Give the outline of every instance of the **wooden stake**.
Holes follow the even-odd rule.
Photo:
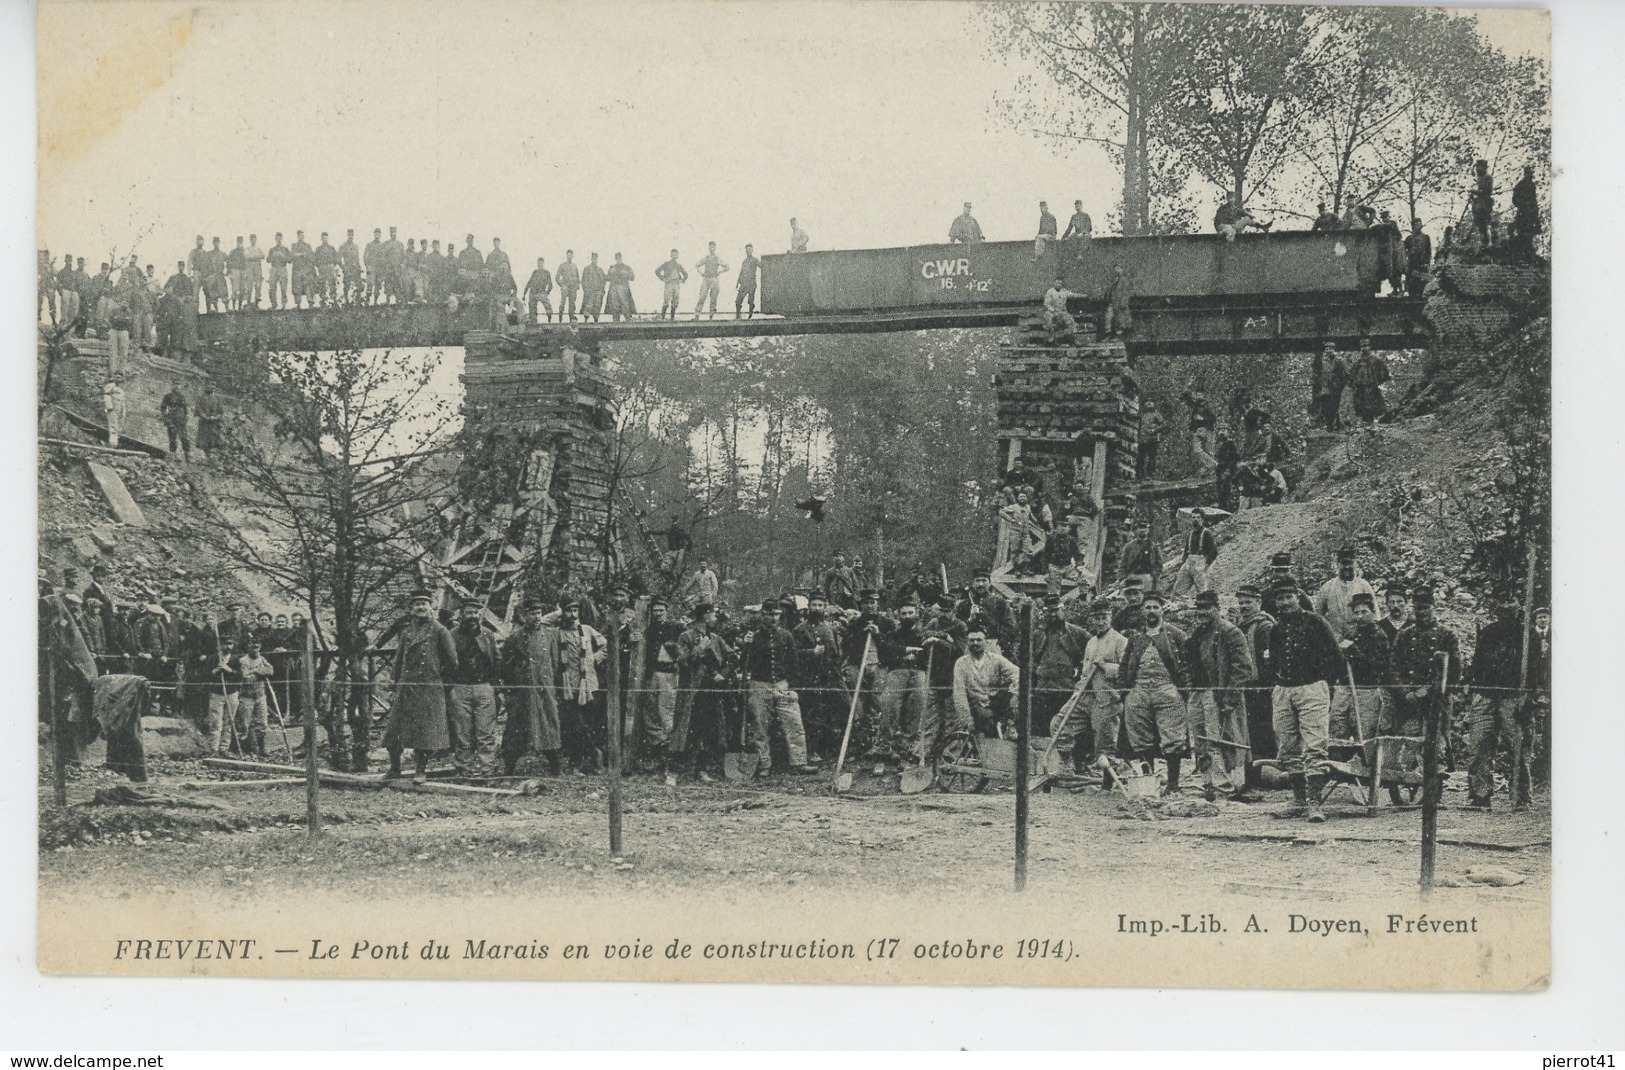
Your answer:
[[[67,806],[66,782],[66,768],[67,764],[66,741],[67,727],[57,695],[57,685],[56,660],[54,654],[48,659],[45,686],[45,693],[51,712],[53,736],[53,777],[54,801],[57,806]]]
[[[1533,724],[1533,699],[1528,690],[1533,624],[1536,549],[1532,540],[1526,544],[1526,576],[1523,611],[1518,702],[1520,706],[1528,705],[1530,715],[1527,722]],[[1517,806],[1523,799],[1523,792],[1528,791],[1532,796],[1532,771],[1529,767],[1530,756],[1525,752],[1523,727],[1519,724],[1512,734],[1511,745],[1513,774],[1509,781],[1509,792],[1513,805]]]
[[[320,775],[317,753],[316,726],[316,692],[314,674],[314,654],[313,621],[306,619],[303,638],[303,683],[305,692],[303,733],[306,750],[305,769],[307,812],[307,835],[313,838],[321,834],[321,825],[319,799]]]
[[[620,683],[620,625],[612,622],[608,628],[608,658],[606,715],[608,738],[609,818],[609,848],[612,856],[619,856],[622,851],[622,804],[621,743],[622,729]]]
[[[1021,629],[1019,695],[1016,731],[1015,812],[1015,869],[1014,886],[1016,891],[1024,891],[1026,884],[1028,847],[1029,771],[1030,759],[1029,744],[1033,691],[1033,604],[1027,599],[1020,608],[1020,625]]]
[[[1424,718],[1423,788],[1420,887],[1424,898],[1430,895],[1434,887],[1438,805],[1440,801],[1438,783],[1440,714],[1449,678],[1449,655],[1441,651],[1436,655],[1440,668],[1437,692],[1429,696]]]

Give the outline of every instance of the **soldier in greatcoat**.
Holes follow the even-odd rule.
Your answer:
[[[399,633],[393,677],[395,694],[384,742],[390,757],[389,776],[400,777],[402,751],[409,746],[414,752],[415,770],[414,783],[425,784],[430,755],[451,747],[446,699],[447,678],[457,665],[456,646],[450,631],[433,618],[431,594],[421,588],[411,596],[411,618]]]
[[[521,626],[512,633],[504,644],[501,661],[501,676],[507,716],[500,751],[507,773],[513,775],[524,758],[545,758],[549,773],[559,775],[562,763],[562,739],[560,730],[557,689],[557,671],[553,630],[542,623],[548,607],[537,598],[525,602]]]

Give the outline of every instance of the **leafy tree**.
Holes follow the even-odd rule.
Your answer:
[[[1003,121],[1062,143],[1083,142],[1098,145],[1123,169],[1123,183],[1118,211],[1123,234],[1136,235],[1154,232],[1157,194],[1169,191],[1156,177],[1167,168],[1166,118],[1171,99],[1167,90],[1183,55],[1187,13],[1178,6],[1116,3],[1042,4],[1016,2],[987,4],[977,10],[992,53],[1006,63],[1029,66],[1035,73],[1019,75],[1012,91],[998,101]]]

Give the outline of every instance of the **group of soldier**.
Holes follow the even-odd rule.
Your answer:
[[[40,575],[41,657],[58,659],[56,695],[71,726],[88,726],[96,677],[128,674],[143,677],[154,686],[158,708],[194,723],[212,754],[265,755],[270,723],[302,715],[305,703],[300,683],[306,622],[301,613],[243,615],[244,604],[228,600],[218,611],[213,605],[190,605],[177,594],[166,592],[150,604],[113,595],[109,568],[99,564],[93,567],[91,582],[80,591],[78,569],[66,567],[58,584]],[[41,687],[42,704],[48,689]],[[42,706],[42,719],[51,712]]]

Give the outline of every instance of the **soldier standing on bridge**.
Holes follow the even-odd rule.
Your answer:
[[[355,304],[361,300],[363,289],[363,274],[361,252],[354,239],[355,229],[347,229],[346,241],[339,247],[340,266],[342,271],[345,303]]]
[[[1068,227],[1062,236],[1062,240],[1079,240],[1088,241],[1092,239],[1092,220],[1088,213],[1083,210],[1083,203],[1080,199],[1074,202],[1075,209],[1069,221]]]
[[[584,317],[590,317],[594,322],[598,321],[603,311],[607,284],[607,277],[604,269],[599,266],[597,252],[591,252],[589,265],[583,269],[581,277],[583,294],[582,301],[582,312]]]
[[[1326,202],[1318,202],[1317,207],[1317,216],[1311,228],[1312,232],[1330,232],[1344,229],[1342,222],[1335,212],[1329,211]]]
[[[741,307],[748,307],[748,312],[744,318],[753,318],[756,306],[757,278],[761,262],[754,256],[753,245],[747,244],[745,248],[745,254],[740,267],[736,293],[736,319],[741,318]]]
[[[279,231],[275,236],[273,247],[265,256],[270,272],[270,306],[277,309],[288,307],[290,295],[289,280],[289,267],[292,262],[292,253],[283,243],[283,236]]]
[[[254,309],[259,308],[263,290],[263,267],[266,257],[265,252],[258,247],[257,235],[251,234],[244,252],[244,292],[238,306]]]
[[[212,247],[203,257],[204,271],[201,284],[206,300],[207,311],[212,313],[221,311],[229,296],[226,254],[220,247],[221,238],[215,237],[212,242]]]
[[[983,242],[984,238],[980,226],[972,214],[972,202],[964,202],[962,214],[954,219],[948,235],[950,243],[974,244]]]
[[[635,303],[630,285],[635,279],[635,274],[632,268],[624,263],[621,253],[617,252],[613,263],[606,276],[608,284],[607,309],[613,321],[629,320],[636,315]]]
[[[660,318],[673,320],[680,300],[680,287],[688,278],[688,272],[678,263],[678,250],[674,248],[668,261],[656,268],[655,276],[664,284],[663,299]]]
[[[164,303],[160,317],[160,346],[165,356],[178,360],[178,355],[195,353],[198,347],[196,294],[193,283],[186,273],[184,261],[178,261],[176,273],[166,282]]]
[[[807,252],[810,239],[808,234],[799,227],[796,218],[792,217],[790,221],[791,232],[790,253],[797,254]]]
[[[535,269],[529,278],[522,296],[527,304],[529,315],[529,322],[533,325],[537,323],[537,310],[539,304],[545,310],[544,323],[552,318],[553,312],[550,296],[553,286],[553,276],[545,269],[545,259],[538,256]]]
[[[368,243],[363,252],[363,265],[367,287],[367,301],[371,304],[378,304],[382,299],[382,277],[383,273],[382,230],[376,227],[372,241]]]
[[[573,250],[566,249],[565,260],[556,271],[556,280],[561,296],[558,318],[563,323],[567,317],[569,322],[576,322],[578,294],[581,284],[580,272],[573,260]]]
[[[338,251],[330,244],[328,232],[321,232],[319,243],[313,254],[312,260],[316,276],[317,290],[312,301],[325,305],[338,303],[340,295],[339,266],[340,258]]]
[[[312,308],[316,302],[314,250],[304,238],[303,231],[299,229],[296,233],[296,240],[290,248],[292,259],[292,290],[294,307],[306,307],[306,301]]]
[[[458,253],[458,288],[461,293],[480,293],[483,289],[485,266],[485,258],[475,245],[475,235],[467,234],[465,248]]]
[[[397,237],[397,228],[389,227],[389,240],[384,242],[380,248],[382,290],[397,303],[402,303],[404,299],[402,288],[404,247]]]
[[[492,279],[494,292],[498,300],[509,295],[518,293],[508,255],[502,250],[500,238],[493,237],[493,250],[486,258],[485,267],[487,275]]]
[[[246,260],[243,236],[237,236],[235,246],[227,255],[227,266],[230,283],[230,291],[228,299],[228,308],[235,310],[243,306],[246,277]]]
[[[1047,202],[1039,201],[1040,216],[1037,234],[1035,238],[1034,249],[1035,260],[1042,257],[1047,242],[1056,240],[1058,225],[1056,219],[1047,208]]]
[[[728,265],[716,256],[716,242],[708,242],[708,254],[697,263],[697,269],[701,276],[702,282],[693,316],[697,320],[703,306],[709,299],[709,318],[714,319],[719,291],[719,275],[730,270]]]

